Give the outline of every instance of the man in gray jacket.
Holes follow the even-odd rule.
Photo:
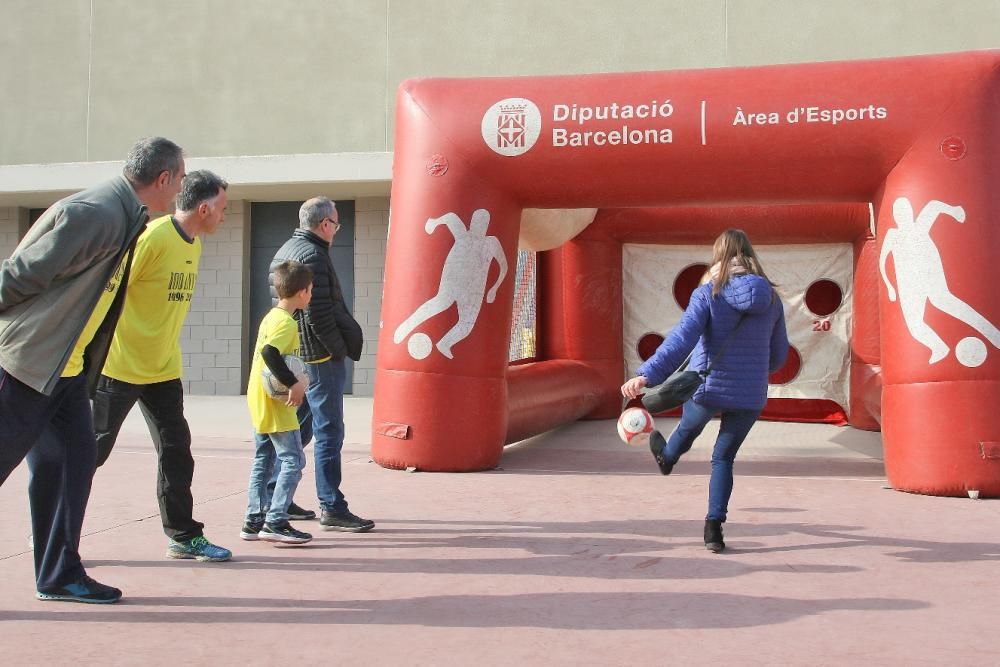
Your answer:
[[[29,496],[32,518],[37,598],[106,604],[120,600],[121,590],[97,582],[86,575],[78,551],[83,518],[96,465],[96,445],[90,407],[87,377],[100,373],[123,301],[131,259],[130,251],[148,219],[147,209],[169,211],[185,174],[182,150],[174,143],[160,137],[140,140],[128,154],[122,176],[55,203],[32,227],[10,257],[0,265],[0,486],[26,455],[30,471]],[[39,438],[46,428],[51,437]]]

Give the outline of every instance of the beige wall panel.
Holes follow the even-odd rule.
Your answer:
[[[41,2],[37,0],[1,0],[0,5],[0,120],[0,164],[20,164],[77,161],[86,160],[86,133],[90,0],[62,0],[58,2]]]
[[[91,115],[91,159],[120,159],[138,136],[160,134],[178,141],[191,156],[249,155],[385,150],[385,3],[366,0],[177,0],[167,3],[134,2],[130,0],[96,0]]]
[[[832,2],[813,0],[728,0],[728,65],[741,65],[859,59],[960,51],[1000,47],[1000,0],[839,0]]]
[[[681,0],[553,0],[546,2],[531,0],[391,0],[389,12],[389,94],[393,105],[399,82],[410,77],[545,75],[713,67],[724,65],[724,0],[699,1]]]
[[[887,56],[1000,47],[1000,0],[698,0],[551,0],[176,0],[167,4],[124,0],[0,0],[0,91],[0,164],[37,163],[119,159],[138,136],[157,133],[176,139],[193,156],[273,154],[391,150],[395,92],[401,80],[414,76],[501,76],[692,68]],[[94,11],[91,59],[91,5]]]

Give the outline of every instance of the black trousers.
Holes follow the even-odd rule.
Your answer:
[[[81,375],[59,380],[51,395],[41,394],[0,369],[0,486],[26,455],[29,469],[28,491],[32,523],[36,588],[40,591],[51,591],[72,583],[86,574],[78,553],[83,521],[95,468],[96,448],[85,378]]]
[[[163,528],[167,536],[178,541],[184,541],[203,535],[203,524],[193,519],[193,503],[191,488],[194,470],[194,462],[191,452],[191,433],[183,412],[183,388],[180,379],[142,385],[128,383],[101,375],[93,403],[93,419],[97,445],[97,466],[101,466],[109,458],[125,418],[137,401],[149,428],[158,457],[157,495]]]

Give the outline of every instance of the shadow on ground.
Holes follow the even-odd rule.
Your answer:
[[[284,624],[320,625],[370,623],[440,627],[485,628],[529,627],[559,629],[616,630],[691,628],[738,628],[785,623],[803,617],[839,611],[907,611],[930,606],[921,601],[862,598],[806,600],[719,593],[681,593],[590,592],[501,595],[447,595],[381,600],[341,600],[187,597],[155,598],[131,597],[113,609],[79,611],[65,610],[0,612],[0,621],[18,620],[137,624],[276,623],[276,613]],[[150,611],[136,607],[168,607],[177,611]],[[755,610],[751,613],[732,613],[734,609]],[[200,610],[213,607],[226,608],[218,611]]]

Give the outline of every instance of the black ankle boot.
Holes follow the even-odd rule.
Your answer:
[[[673,464],[668,463],[664,457],[663,452],[666,442],[664,436],[657,430],[653,430],[650,435],[649,443],[650,449],[662,475],[668,475],[672,472]]]
[[[723,540],[722,521],[709,519],[705,521],[704,532],[704,540],[706,548],[715,553],[721,553],[725,548],[725,544]]]

